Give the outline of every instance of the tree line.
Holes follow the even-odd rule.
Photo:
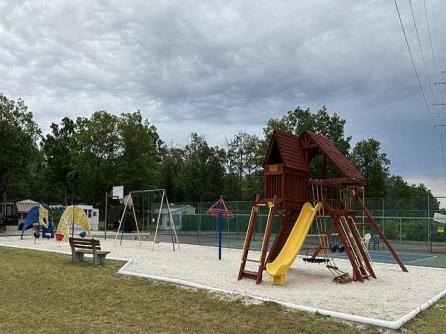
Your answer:
[[[156,126],[143,117],[140,111],[115,115],[105,111],[96,111],[90,117],[64,118],[58,123],[51,124],[49,133],[43,134],[23,100],[13,100],[0,93],[0,191],[3,201],[31,198],[48,204],[87,203],[103,208],[104,194],[115,185],[124,185],[126,191],[141,189],[166,188],[170,199],[177,202],[188,201],[213,201],[223,193],[226,200],[251,200],[263,191],[263,161],[273,129],[279,129],[299,135],[306,129],[329,137],[340,151],[345,154],[365,177],[368,183],[366,190],[367,197],[382,197],[431,198],[431,209],[438,208],[439,204],[424,185],[410,185],[400,176],[389,174],[390,161],[377,139],[371,138],[360,141],[351,147],[351,138],[344,133],[346,121],[336,114],[330,114],[325,106],[314,112],[307,108],[298,107],[285,113],[282,117],[267,120],[261,137],[241,131],[234,134],[223,147],[210,145],[202,135],[192,132],[188,143],[183,146],[166,144],[159,135]],[[320,172],[320,160],[315,159],[310,173],[317,177]]]

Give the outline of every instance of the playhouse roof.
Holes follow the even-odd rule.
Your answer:
[[[282,161],[285,167],[306,171],[308,170],[306,161],[303,149],[298,136],[278,130],[274,130],[269,145],[267,153],[265,158],[264,165],[268,164],[270,157],[273,153],[273,150],[279,150]]]
[[[17,212],[20,213],[25,213],[29,211],[32,207],[40,205],[38,202],[28,199],[20,201],[18,201],[16,202]]]
[[[305,131],[301,136],[302,137],[306,135],[310,138],[312,142],[316,145],[319,152],[327,157],[336,168],[346,177],[359,183],[363,184],[367,183],[365,179],[361,174],[353,165],[336,147],[327,137],[309,131]]]

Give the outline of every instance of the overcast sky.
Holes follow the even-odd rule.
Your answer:
[[[446,195],[446,183],[440,136],[435,133],[416,80],[393,1],[334,1],[186,1],[14,1],[0,0],[0,91],[10,98],[22,97],[30,108],[43,131],[47,132],[51,123],[60,121],[62,117],[88,116],[96,110],[106,110],[116,114],[139,110],[155,125],[166,142],[185,144],[191,131],[203,134],[210,143],[221,145],[238,130],[260,134],[268,118],[281,116],[298,105],[315,110],[325,104],[330,113],[336,113],[347,120],[346,132],[353,137],[353,143],[369,137],[378,138],[392,163],[391,172],[402,175],[412,182],[423,182],[432,188],[434,193]],[[441,97],[440,85],[432,85],[436,81],[446,81],[437,70],[446,71],[446,1],[426,0],[427,9],[437,69],[432,56],[423,1],[412,1],[432,90],[429,86],[415,32],[408,0],[398,0],[399,5],[418,72],[436,124],[443,121],[442,111],[430,104],[445,102]]]

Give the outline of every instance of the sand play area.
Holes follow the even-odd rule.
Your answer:
[[[174,252],[171,244],[158,243],[152,251],[152,244],[144,240],[141,245],[135,241],[124,240],[122,245],[113,246],[113,240],[101,240],[102,249],[111,251],[108,258],[123,260],[127,262],[121,269],[119,273],[150,278],[197,288],[201,288],[244,296],[258,300],[273,301],[291,308],[328,315],[341,319],[371,324],[389,328],[398,328],[408,320],[446,294],[446,270],[440,269],[408,266],[409,273],[402,272],[397,264],[372,264],[378,279],[371,279],[364,283],[354,282],[346,284],[337,284],[332,281],[332,276],[323,264],[306,264],[299,257],[288,273],[285,286],[273,286],[270,278],[265,270],[263,283],[257,286],[253,280],[244,279],[238,282],[237,277],[240,261],[241,250],[223,249],[223,261],[217,261],[217,248],[182,244],[181,249]],[[0,237],[0,246],[8,246],[66,253],[71,254],[68,243],[57,244],[54,240],[38,240],[34,245],[32,236],[28,236],[23,240],[15,237]],[[344,271],[351,272],[349,263],[345,260],[336,260],[337,265]],[[255,257],[251,252],[250,257]]]

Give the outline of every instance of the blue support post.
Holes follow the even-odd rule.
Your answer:
[[[234,216],[232,212],[228,210],[225,204],[223,199],[223,195],[221,195],[219,200],[214,203],[208,210],[208,214],[212,216],[217,217],[218,242],[218,259],[221,260],[222,256],[222,237],[223,221],[223,217],[228,218],[233,218]]]

